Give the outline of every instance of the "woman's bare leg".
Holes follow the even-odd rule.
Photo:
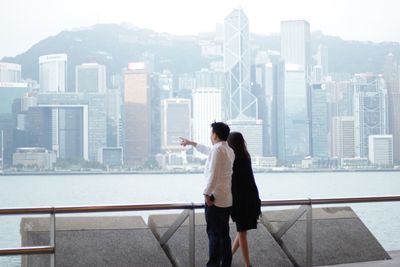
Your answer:
[[[244,232],[238,232],[239,240],[239,245],[241,248],[242,254],[245,262],[245,266],[248,267],[250,266],[250,258],[248,245],[247,238],[247,231],[242,231]],[[235,240],[236,242],[236,239]]]
[[[232,244],[232,254],[233,256],[239,247],[240,246],[239,241],[239,234],[238,232],[235,238],[233,243]]]

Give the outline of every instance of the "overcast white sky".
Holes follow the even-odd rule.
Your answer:
[[[14,56],[25,51],[37,42],[51,35],[55,35],[63,30],[77,27],[88,26],[98,23],[126,23],[155,30],[177,34],[197,34],[198,32],[214,30],[216,23],[222,22],[224,18],[233,8],[241,6],[249,18],[251,32],[266,34],[279,31],[279,24],[281,20],[294,19],[305,19],[310,22],[312,31],[320,30],[326,34],[339,36],[344,39],[380,41],[400,41],[400,1],[396,0],[271,0],[248,0],[244,1],[234,0],[119,0],[107,1],[103,0],[0,0],[0,59],[4,56]]]

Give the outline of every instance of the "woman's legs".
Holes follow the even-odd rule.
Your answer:
[[[250,265],[250,258],[248,245],[247,238],[247,231],[242,231],[244,232],[238,232],[239,242],[240,248],[241,246],[242,255],[244,259],[246,267],[249,267]]]
[[[232,255],[236,252],[240,245],[246,267],[249,267],[250,265],[250,260],[248,244],[247,239],[247,231],[241,231],[243,232],[238,232],[236,236],[232,245]]]
[[[238,232],[232,244],[232,254],[233,256],[235,252],[236,252],[239,247],[239,234]]]

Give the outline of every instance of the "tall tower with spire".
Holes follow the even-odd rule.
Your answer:
[[[251,69],[249,33],[249,22],[247,17],[241,8],[236,8],[224,19],[224,69],[226,81],[223,96],[223,117],[230,126],[232,131],[238,131],[242,133],[247,142],[248,150],[252,156],[263,156],[263,141],[262,120],[258,120],[258,106],[257,97],[251,91]]]
[[[250,58],[249,29],[249,22],[247,17],[241,8],[236,8],[224,19],[224,68],[226,80],[226,89],[224,93],[224,98],[226,101],[223,106],[224,108],[224,118],[228,120],[232,120],[245,117],[256,119],[257,117],[257,98],[251,93]]]

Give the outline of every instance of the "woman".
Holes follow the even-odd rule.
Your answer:
[[[232,212],[231,216],[237,227],[237,234],[232,246],[232,256],[240,246],[245,263],[247,267],[251,266],[247,238],[247,232],[248,230],[257,228],[257,220],[261,213],[261,204],[251,165],[251,159],[246,147],[246,143],[241,133],[237,132],[231,132],[228,137],[228,145],[234,150],[235,158],[233,166],[232,185],[232,193],[233,199]]]

